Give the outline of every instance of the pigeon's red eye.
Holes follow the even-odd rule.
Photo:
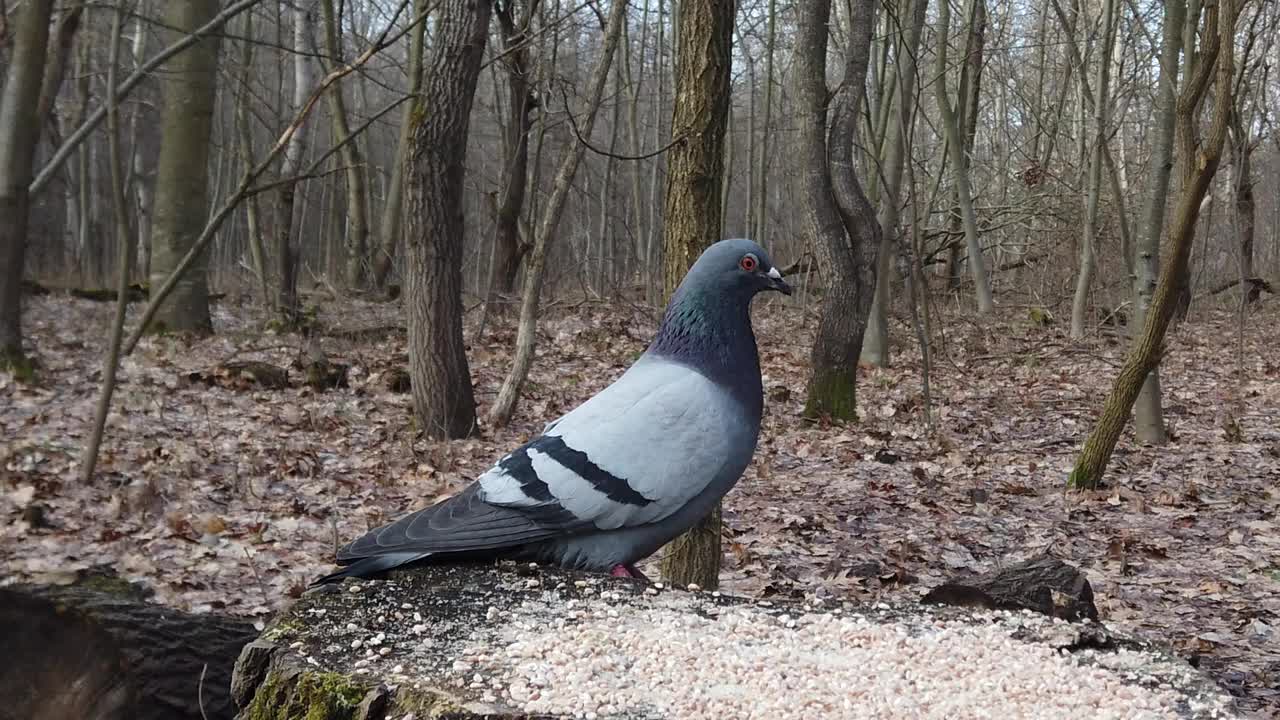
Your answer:
[[[758,265],[757,258],[751,254],[747,254],[742,257],[740,261],[740,266],[744,271],[753,272],[757,269]]]

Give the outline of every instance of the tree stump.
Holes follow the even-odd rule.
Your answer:
[[[193,718],[230,719],[234,714],[228,689],[233,664],[241,648],[258,634],[248,621],[209,615],[194,615],[145,602],[145,594],[125,581],[109,576],[91,576],[71,586],[12,586],[0,589],[0,637],[4,637],[4,662],[0,664],[0,720],[189,720]]]
[[[424,567],[395,571],[385,580],[349,580],[309,592],[273,621],[260,638],[245,647],[235,668],[231,691],[241,720],[369,720],[582,717],[595,710],[544,716],[551,698],[581,698],[580,680],[595,682],[600,718],[743,717],[745,705],[767,702],[802,707],[806,675],[795,675],[787,660],[818,652],[821,659],[806,668],[845,668],[859,676],[857,697],[879,685],[881,703],[917,702],[897,688],[903,665],[875,661],[913,641],[989,642],[991,628],[997,628],[996,658],[1021,642],[1051,649],[1037,655],[1078,668],[1108,668],[1110,688],[1172,688],[1174,716],[1213,719],[1230,703],[1204,676],[1168,653],[1115,636],[1096,623],[1068,624],[1018,613],[973,611],[967,608],[906,606],[840,607],[757,601],[708,592],[686,592],[640,581],[509,563]],[[795,679],[786,697],[772,696],[741,674],[691,676],[670,641],[678,638],[685,653],[713,653],[718,657],[755,656],[779,643],[787,650],[764,663]],[[647,693],[678,686],[696,688],[697,697],[731,698],[741,706],[717,715],[691,711],[667,697],[655,706]],[[933,653],[935,665],[912,665],[916,674],[950,674],[954,654]],[[638,650],[636,636],[617,633],[631,617],[655,643]],[[868,640],[846,644],[840,633],[884,626],[881,633],[866,632]],[[871,663],[851,662],[840,654],[865,653]],[[836,708],[845,693],[842,684],[828,695]],[[1038,682],[1049,693],[1073,684]],[[648,659],[671,668],[647,674]],[[1036,680],[1035,668],[1018,666],[1017,672]],[[766,631],[740,636],[745,623]],[[822,638],[818,651],[803,638]],[[604,688],[639,688],[631,694]],[[885,643],[869,653],[867,643]],[[982,695],[997,691],[982,683]]]

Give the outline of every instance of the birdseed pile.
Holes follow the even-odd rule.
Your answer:
[[[474,570],[441,566],[386,582],[350,582],[303,598],[263,636],[275,638],[302,668],[349,674],[365,683],[376,681],[405,693],[437,693],[476,717],[550,716],[588,720],[736,720],[948,718],[1107,718],[1209,720],[1235,717],[1230,699],[1185,662],[1135,642],[1117,638],[1096,624],[1067,623],[1036,614],[940,607],[833,605],[814,598],[807,604],[754,601],[701,591],[688,592],[548,569],[503,567]]]
[[[569,601],[554,625],[520,622],[521,610],[514,610],[503,639],[510,643],[498,653],[473,652],[462,664],[471,688],[486,687],[486,698],[534,714],[555,714],[590,720],[613,716],[699,719],[748,718],[1045,718],[1177,718],[1185,696],[1139,671],[1154,660],[1147,652],[1070,652],[1013,638],[1023,625],[1053,625],[1047,618],[991,612],[991,624],[935,619],[925,627],[881,623],[862,617],[816,612],[788,616],[749,605],[702,608],[702,614],[655,605],[644,609],[614,605],[619,598],[604,591],[595,600]],[[1209,696],[1181,708],[1201,717],[1230,717],[1221,699]]]

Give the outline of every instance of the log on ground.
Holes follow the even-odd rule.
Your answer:
[[[225,719],[235,716],[228,692],[232,667],[242,647],[259,634],[249,621],[225,617],[191,614],[146,602],[144,592],[124,581],[110,576],[94,575],[67,586],[13,586],[0,588],[0,637],[4,638],[4,660],[0,664],[0,720],[187,720],[191,718]]]

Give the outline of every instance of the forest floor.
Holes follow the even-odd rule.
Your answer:
[[[859,424],[806,423],[800,415],[814,318],[770,299],[754,309],[765,374],[766,417],[755,462],[726,503],[724,589],[741,594],[876,601],[913,600],[950,575],[985,570],[1049,550],[1089,574],[1104,623],[1163,643],[1206,669],[1250,711],[1280,715],[1280,487],[1280,306],[1273,299],[1252,309],[1240,344],[1233,313],[1200,311],[1171,334],[1162,373],[1171,444],[1140,447],[1128,431],[1116,451],[1102,490],[1066,493],[1065,477],[1122,361],[1125,343],[1113,328],[1071,343],[1060,324],[1040,328],[1012,307],[982,326],[957,314],[934,320],[947,330],[937,348],[932,384],[933,431],[925,424],[918,353],[901,323],[894,368],[862,371],[859,381]],[[94,484],[75,480],[98,389],[111,305],[64,297],[30,297],[25,326],[43,368],[39,385],[26,386],[0,373],[0,582],[51,581],[103,563],[154,590],[154,600],[190,610],[266,616],[329,568],[335,544],[458,489],[552,419],[608,384],[638,355],[655,327],[657,312],[639,306],[560,303],[546,311],[534,368],[513,426],[454,442],[425,442],[414,432],[410,396],[386,389],[388,375],[406,365],[405,335],[398,307],[353,301],[322,305],[322,347],[332,360],[350,364],[349,388],[321,392],[303,386],[295,369],[292,387],[272,391],[208,370],[228,360],[259,360],[286,367],[300,354],[302,338],[269,333],[260,309],[228,300],[215,307],[216,337],[150,337],[124,362]],[[514,346],[514,323],[494,322],[476,339],[477,311],[468,317],[469,358],[482,413],[497,392]]]

